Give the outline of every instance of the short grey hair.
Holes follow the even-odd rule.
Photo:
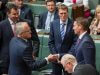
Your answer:
[[[17,36],[21,34],[23,31],[25,25],[29,23],[25,22],[19,22],[17,23],[16,24],[16,34]]]
[[[71,63],[74,65],[75,64],[77,64],[77,60],[76,59],[73,55],[69,54],[65,54],[61,59],[61,62],[63,62],[63,66],[64,65],[70,62]]]

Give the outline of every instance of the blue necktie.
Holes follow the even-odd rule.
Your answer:
[[[62,41],[64,39],[65,31],[64,30],[65,24],[60,24],[62,25],[61,28],[61,35]]]
[[[50,26],[52,14],[49,14],[47,17],[46,21],[45,30],[50,30]]]

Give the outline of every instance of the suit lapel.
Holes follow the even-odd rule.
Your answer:
[[[75,47],[76,49],[75,48],[76,51],[74,52],[78,53],[76,52],[82,49],[78,49],[82,46],[83,43],[82,42],[84,41],[84,37],[87,36],[87,33],[85,33],[82,38],[81,38],[79,43],[77,45],[77,42]]]
[[[20,13],[20,17],[22,18],[26,17],[25,16],[24,12],[25,14],[24,8],[21,8]]]
[[[62,42],[62,40],[60,30],[60,20],[58,20],[57,25],[55,25],[56,32],[58,35],[60,41]]]
[[[11,36],[14,36],[12,28],[10,23],[8,19],[6,21],[6,25],[8,28],[8,32],[11,33]]]
[[[45,25],[47,17],[48,12],[47,11],[44,15],[43,21],[44,23],[43,24],[43,28],[45,28]]]

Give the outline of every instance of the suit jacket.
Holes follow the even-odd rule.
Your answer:
[[[95,51],[95,45],[92,38],[91,37],[87,32],[82,38],[78,44],[76,42],[76,46],[75,44],[72,50],[69,51],[72,52],[73,55],[75,55],[78,62],[78,63],[83,64],[90,64],[95,67],[95,53],[96,49]]]
[[[1,60],[0,66],[3,68],[1,69],[3,73],[7,73],[8,72],[9,62],[9,43],[13,36],[14,36],[12,28],[10,23],[8,19],[5,20],[1,22],[0,23],[0,62]],[[37,33],[36,32],[34,27],[34,29],[32,28],[31,27],[32,33],[32,38],[28,40],[31,42],[31,40],[36,41],[37,41],[38,37],[37,39]],[[33,49],[34,49],[33,53],[34,51],[37,55],[38,54],[38,50],[36,48],[35,50],[35,45]],[[23,21],[24,21],[28,22],[30,26],[30,24],[29,21],[21,19],[18,20],[22,22]],[[36,42],[36,44],[37,44],[37,43]]]
[[[95,68],[88,64],[83,64],[85,65],[77,65],[75,68],[74,73],[73,71],[72,75],[97,75],[97,72]]]
[[[34,60],[32,56],[32,53],[33,51],[30,45],[30,44],[27,43],[26,40],[23,39],[18,37],[16,37],[12,38],[12,39],[9,46],[10,52],[9,50],[10,57],[10,61],[9,70],[8,74],[11,75],[31,75],[32,70],[36,70],[46,65],[47,63],[46,59],[41,60],[37,61]]]
[[[39,20],[39,24],[37,28],[41,29],[45,29],[45,24],[47,17],[48,12],[44,12],[46,13],[41,14]],[[54,20],[59,19],[58,13],[59,12],[55,11],[54,18]]]
[[[65,34],[64,38],[62,41],[60,30],[60,19],[58,19],[52,22],[51,25],[50,29],[49,42],[48,41],[49,48],[51,53],[54,54],[58,53],[62,55],[65,53],[67,53],[71,47],[71,46],[74,41],[74,33],[72,27],[73,29],[72,20],[68,18],[68,22]]]
[[[29,6],[24,4],[21,9],[20,16],[20,18],[25,19],[27,19],[31,21],[33,27],[34,25],[33,13],[32,10],[28,7]]]

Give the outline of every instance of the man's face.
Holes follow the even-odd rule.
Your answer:
[[[81,27],[75,20],[74,24],[73,29],[75,33],[75,34],[79,35],[80,33]]]
[[[72,73],[73,67],[71,63],[62,63],[63,66],[66,72],[67,71],[68,73]]]
[[[54,2],[52,0],[51,2],[47,2],[46,6],[49,12],[51,12],[51,13],[55,11],[56,7]]]
[[[14,22],[18,21],[19,17],[18,10],[16,10],[12,8],[9,13],[7,13],[9,18]]]
[[[17,8],[21,8],[23,5],[23,0],[14,0],[14,2],[16,5],[17,6],[19,7]]]
[[[59,16],[62,21],[65,22],[68,17],[68,13],[66,8],[66,10],[60,9],[59,10]]]
[[[28,24],[26,22],[25,24],[25,28],[24,26],[23,34],[22,34],[24,39],[28,39],[31,38],[31,30]]]

